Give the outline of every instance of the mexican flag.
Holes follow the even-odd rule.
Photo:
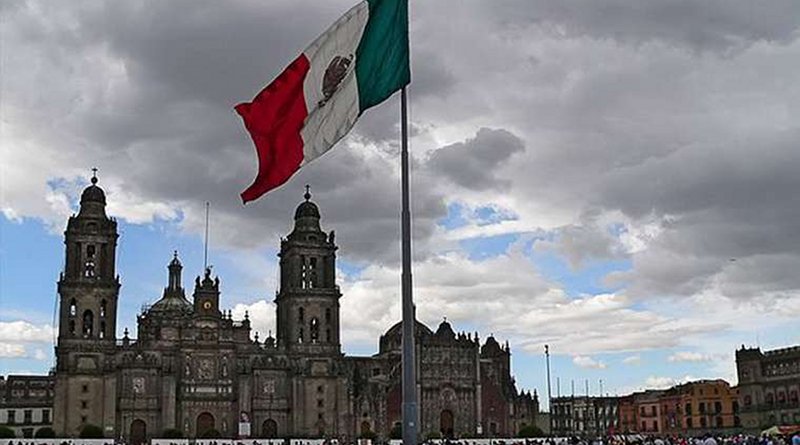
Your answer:
[[[235,109],[241,117],[255,144],[259,162],[258,174],[252,185],[241,194],[244,203],[251,201],[284,183],[300,168],[328,151],[349,131],[364,111],[381,102],[410,82],[407,0],[366,0],[351,9],[320,36],[275,79],[250,102],[237,105]]]

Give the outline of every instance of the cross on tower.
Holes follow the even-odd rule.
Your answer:
[[[96,167],[94,167],[91,169],[93,173],[93,177],[91,179],[92,184],[96,184],[97,182],[97,178],[96,174],[98,170]]]
[[[311,196],[310,191],[310,185],[306,184],[305,187],[306,191],[304,195],[305,200],[308,201],[309,201]]]

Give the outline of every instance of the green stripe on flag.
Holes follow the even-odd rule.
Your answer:
[[[410,82],[408,27],[408,0],[369,0],[369,18],[356,53],[356,75],[359,97],[359,112],[362,113],[367,109],[385,100],[395,92]]]

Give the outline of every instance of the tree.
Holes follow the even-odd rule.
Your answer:
[[[54,438],[56,437],[55,432],[52,428],[48,427],[42,427],[37,430],[34,436],[36,438]]]
[[[395,439],[393,440],[402,439],[402,425],[399,423],[395,423],[389,434],[390,439]]]
[[[15,438],[16,436],[15,431],[12,429],[6,426],[0,426],[0,438]]]
[[[544,435],[543,431],[535,425],[527,425],[522,427],[519,431],[517,435],[518,437],[523,438],[543,437]]]
[[[366,431],[361,434],[359,438],[364,439],[368,439],[374,441],[377,439],[377,434],[374,432],[370,430],[371,431]]]
[[[218,438],[222,437],[220,432],[217,430],[212,428],[203,432],[200,437],[201,438]]]
[[[172,439],[179,439],[184,437],[184,435],[182,431],[178,429],[170,428],[169,429],[165,429],[162,433],[161,437],[163,438]]]
[[[102,438],[104,437],[102,428],[96,425],[90,424],[85,424],[82,428],[79,434],[79,438]]]

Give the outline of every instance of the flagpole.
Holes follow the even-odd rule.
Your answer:
[[[415,319],[412,288],[411,259],[411,225],[409,187],[408,119],[406,86],[401,89],[401,177],[402,199],[401,228],[402,262],[401,288],[402,298],[402,366],[403,420],[402,431],[403,445],[416,445],[418,436],[417,411],[415,344],[414,332],[415,328]]]

